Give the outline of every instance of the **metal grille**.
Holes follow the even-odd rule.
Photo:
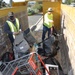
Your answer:
[[[26,74],[31,75],[44,75],[42,70],[39,68],[37,64],[41,63],[44,67],[46,70],[48,74],[49,75],[50,75],[50,74],[45,66],[45,65],[42,60],[41,58],[37,53],[33,52],[34,53],[31,53],[22,57],[19,58],[8,63],[8,64],[2,72],[3,75],[15,75],[16,72],[20,72],[22,74],[28,75]],[[40,65],[40,67],[41,67],[41,66]]]

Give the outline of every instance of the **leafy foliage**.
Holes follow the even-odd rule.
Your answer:
[[[37,13],[42,12],[42,2],[40,1],[38,2],[33,3],[35,4],[28,4],[28,6],[27,11],[29,16]]]
[[[2,0],[0,0],[0,8],[5,7],[6,7],[7,4]]]
[[[72,2],[75,3],[75,0],[65,0],[65,4],[69,4],[68,5],[72,3]]]
[[[42,4],[39,4],[39,2],[36,2],[34,6],[31,8],[39,10],[41,13],[42,9]]]

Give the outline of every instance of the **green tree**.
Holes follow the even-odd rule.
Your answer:
[[[0,0],[0,9],[2,6],[2,1],[4,0]]]
[[[42,1],[38,1],[39,4],[42,4]]]
[[[75,2],[75,0],[65,0],[65,3],[69,5],[70,4],[73,2]]]
[[[73,0],[71,1],[75,3],[75,0]]]
[[[0,0],[0,8],[6,7],[7,5],[7,3],[6,3],[2,0]]]
[[[40,11],[42,11],[42,4],[39,4],[39,2],[36,2],[32,8],[35,9],[36,9]]]

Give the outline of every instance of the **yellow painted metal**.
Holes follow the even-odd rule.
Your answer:
[[[56,2],[51,2],[52,0],[42,0],[43,2],[43,13],[45,14],[47,9],[49,8],[47,7],[52,7],[53,8],[54,20],[54,25],[57,30],[61,29],[60,28],[61,20],[61,0],[54,0]],[[13,3],[13,6],[25,6],[28,2],[29,1],[33,1],[31,0],[30,0],[23,2]],[[42,1],[40,0],[33,0],[35,1]]]
[[[55,2],[62,2],[62,0],[24,0],[27,1],[44,1]]]
[[[13,7],[5,9],[1,9],[0,12],[0,17],[6,16],[8,13],[8,12],[12,12],[11,11],[15,13],[26,10],[27,8],[27,6],[20,6],[18,7]]]
[[[44,1],[42,0],[24,0],[27,1]]]
[[[13,2],[12,4],[13,8],[15,6],[26,6],[28,2],[29,1],[24,1],[26,2]]]
[[[60,29],[61,17],[61,0],[58,0],[58,2],[49,2],[48,0],[46,1],[43,0],[43,14],[45,14],[47,9],[49,8],[47,7],[52,7],[53,8],[54,20],[54,25],[57,30]],[[7,12],[13,11],[15,13],[25,10],[27,11],[26,8],[27,10],[27,5],[28,1],[24,1],[26,2],[17,2],[12,4],[13,6],[13,7],[5,9],[0,10],[0,18],[1,16],[5,16],[9,13]],[[34,0],[36,1],[38,1],[36,0]],[[41,0],[38,0],[39,1]]]
[[[11,4],[14,6],[9,8],[0,9],[0,17],[6,16],[8,13],[8,12],[12,12],[11,11],[15,13],[20,12],[26,10],[27,12],[27,1],[23,2],[18,2]]]
[[[52,2],[44,1],[43,4],[43,14],[45,14],[46,13],[48,8],[51,7],[52,7],[53,11],[54,19],[54,25],[57,30],[59,30],[61,26],[61,2]]]
[[[62,2],[62,0],[42,0],[44,1],[55,2]]]

